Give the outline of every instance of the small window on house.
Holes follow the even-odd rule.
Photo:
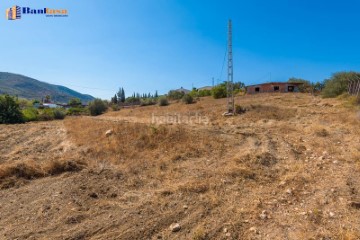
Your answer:
[[[294,86],[288,86],[288,92],[294,92]]]
[[[280,90],[279,86],[274,86],[274,91],[279,91]]]
[[[255,90],[255,92],[260,92],[260,87],[256,87]]]

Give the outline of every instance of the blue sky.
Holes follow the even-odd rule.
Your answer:
[[[213,77],[222,81],[226,79],[226,66],[221,74],[227,38],[227,22],[230,17],[233,22],[234,68],[234,80],[251,84],[268,81],[285,81],[290,77],[297,77],[315,81],[321,81],[337,71],[350,70],[360,71],[360,20],[358,13],[360,2],[355,0],[332,1],[286,0],[251,0],[246,1],[208,0],[88,0],[2,0],[0,4],[0,10],[4,15],[0,20],[0,39],[2,56],[0,71],[19,73],[47,82],[66,86],[78,91],[109,100],[120,86],[125,88],[127,95],[137,92],[154,92],[165,93],[170,89],[182,87],[187,88],[211,85]],[[47,7],[69,9],[69,18],[47,18],[43,16],[23,15],[21,20],[9,21],[5,19],[5,9],[16,4],[22,7],[41,8]]]

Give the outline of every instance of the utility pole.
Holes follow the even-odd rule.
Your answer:
[[[231,18],[228,23],[228,70],[227,89],[227,114],[232,115],[236,114],[235,113],[234,99],[233,88],[233,61],[232,42],[232,23]]]

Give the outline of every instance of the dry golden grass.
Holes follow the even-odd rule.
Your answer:
[[[76,172],[81,170],[86,167],[86,163],[78,160],[58,160],[50,160],[46,162],[42,163],[38,163],[32,160],[18,163],[6,164],[0,165],[0,188],[8,188],[14,186],[19,179],[27,180],[31,180],[61,174],[67,172]]]
[[[62,129],[59,139],[67,144],[48,146],[44,144],[34,153],[22,145],[3,151],[5,158],[0,167],[0,181],[14,181],[0,195],[4,202],[3,208],[14,213],[0,220],[0,225],[9,227],[0,231],[11,239],[26,239],[29,235],[39,239],[97,239],[205,239],[357,239],[360,231],[360,211],[347,203],[360,199],[359,157],[360,153],[360,121],[354,108],[344,107],[340,99],[326,99],[300,94],[265,94],[261,95],[237,97],[236,103],[247,108],[247,113],[230,118],[222,117],[226,100],[203,98],[195,104],[172,103],[166,107],[153,106],[125,109],[96,117],[76,117],[67,119],[57,128]],[[151,123],[153,114],[158,115],[205,116],[209,122]],[[178,221],[182,227],[179,233],[171,233],[169,225]],[[27,212],[17,209],[14,205],[28,200]],[[35,154],[48,150],[49,158],[36,159]],[[21,215],[38,216],[39,222],[22,219]],[[27,181],[25,186],[13,184],[20,178]],[[6,200],[13,199],[14,194],[20,196],[15,203]],[[44,228],[41,232],[37,229],[40,224]],[[53,197],[61,192],[61,198]],[[113,132],[106,136],[108,129]],[[32,129],[39,125],[31,125]]]

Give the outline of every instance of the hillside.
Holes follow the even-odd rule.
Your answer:
[[[245,113],[234,117],[222,117],[227,99],[203,98],[195,104],[172,103],[166,107],[152,106],[123,109],[96,117],[71,117],[61,121],[28,123],[19,125],[0,125],[0,239],[79,239],[181,239],[186,239],[302,240],[307,239],[360,240],[360,110],[347,106],[340,99],[323,99],[305,94],[264,94],[238,97],[234,100],[249,110]],[[173,231],[169,226],[177,222],[181,226]]]
[[[55,85],[39,81],[35,79],[21,75],[12,73],[0,72],[0,94],[5,94],[16,95],[19,97],[29,99],[36,99],[40,100],[47,95],[50,95],[53,101],[57,102],[64,103],[68,102],[70,98],[79,98],[83,102],[88,102],[94,99],[92,96],[80,93],[66,87],[58,85]]]

